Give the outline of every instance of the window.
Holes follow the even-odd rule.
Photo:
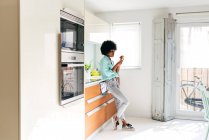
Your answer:
[[[118,61],[120,56],[123,55],[124,55],[125,60],[121,68],[125,69],[132,68],[140,68],[141,66],[141,33],[140,24],[138,23],[114,23],[112,26],[112,39],[117,45],[117,50],[114,57],[114,62],[116,62]]]
[[[208,56],[209,48],[209,24],[207,23],[182,23],[178,25],[179,50],[179,81],[176,81],[182,84],[191,84],[189,85],[195,84],[196,83],[188,82],[185,81],[193,81],[197,80],[193,77],[196,76],[200,77],[202,81],[205,86],[209,86],[209,78],[208,80],[209,72],[209,61],[208,63],[209,55]],[[190,112],[191,115],[197,115],[197,116],[201,115],[202,108],[196,104],[196,99],[200,99],[201,95],[199,91],[194,89],[190,86],[180,87],[179,85],[177,100],[177,108],[181,113],[186,112],[184,113]]]

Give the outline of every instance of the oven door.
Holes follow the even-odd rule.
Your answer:
[[[61,94],[61,105],[67,104],[68,103],[79,99],[84,97],[84,65],[83,63],[81,64],[62,64],[61,73]]]

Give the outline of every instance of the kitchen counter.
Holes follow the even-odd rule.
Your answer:
[[[94,80],[96,79],[88,79],[86,80],[85,81],[85,88],[88,87],[98,84],[101,82],[106,81],[101,79]]]
[[[105,81],[98,78],[94,80],[86,80],[85,83],[85,126],[85,136],[87,139],[91,139],[91,135],[92,136],[97,132],[98,132],[103,125],[110,119],[113,117],[113,116],[117,111],[115,102],[113,96],[109,93],[108,92],[104,95],[102,95],[102,93],[101,88],[99,83]]]

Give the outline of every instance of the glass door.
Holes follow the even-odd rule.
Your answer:
[[[84,64],[62,64],[61,77],[61,105],[77,100],[81,98],[83,98],[84,94]]]
[[[201,97],[199,92],[195,87],[197,78],[194,76],[198,76],[206,86],[209,86],[209,54],[208,56],[209,50],[209,23],[187,23],[185,24],[178,24],[177,32],[178,38],[177,48],[178,52],[178,56],[177,57],[179,61],[178,62],[177,85],[177,105],[176,103],[177,110],[176,112],[177,116],[181,116],[188,118],[197,118],[201,119],[203,115],[203,111],[202,113],[203,108],[201,104]]]
[[[84,52],[84,26],[74,22],[72,22],[68,20],[62,18],[60,19],[61,29],[61,45],[62,49],[71,51]]]

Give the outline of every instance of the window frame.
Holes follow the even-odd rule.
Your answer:
[[[204,25],[209,25],[209,20],[204,20],[198,19],[200,20],[193,18],[184,18],[186,19],[182,19],[178,20],[176,30],[176,49],[176,68],[179,73],[176,73],[176,85],[179,85],[181,84],[180,81],[180,69],[181,65],[180,63],[181,59],[180,54],[181,50],[180,52],[180,31],[181,27],[197,26]],[[201,112],[186,110],[181,110],[180,107],[180,88],[177,86],[176,87],[176,118],[180,119],[184,118],[182,119],[199,120],[204,120],[204,114],[205,113]]]

